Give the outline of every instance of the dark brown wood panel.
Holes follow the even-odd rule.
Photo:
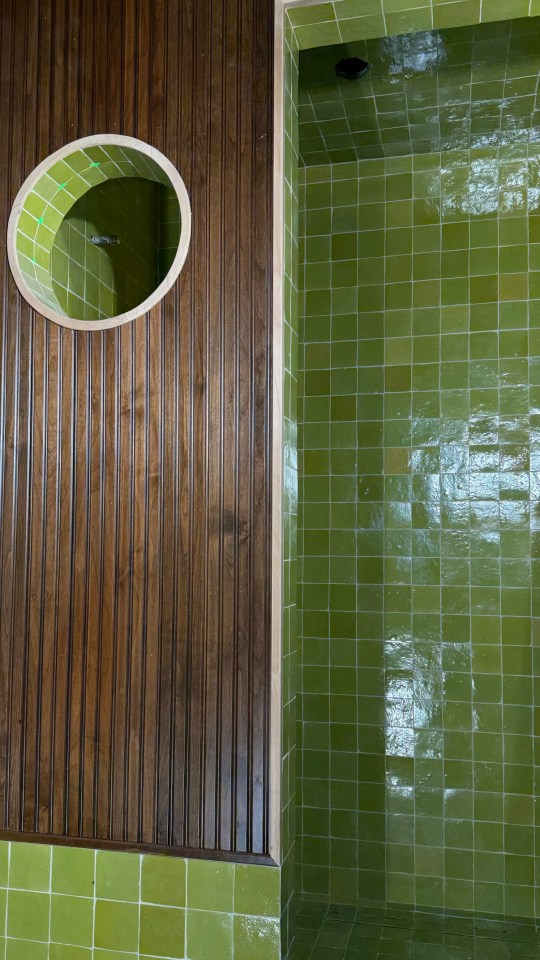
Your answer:
[[[0,826],[2,835],[101,845],[145,846],[194,855],[269,857],[271,201],[273,3],[269,0],[2,0],[0,78],[0,216],[2,251],[0,354]],[[132,325],[94,334],[66,331],[35,315],[18,293],[7,266],[5,239],[10,206],[23,180],[44,157],[72,139],[102,132],[124,133],[151,142],[172,159],[186,181],[193,212],[192,248],[178,282],[160,305]]]

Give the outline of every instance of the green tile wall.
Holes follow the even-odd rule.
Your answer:
[[[186,960],[278,960],[279,954],[280,868],[240,865],[40,845],[0,842],[0,958],[9,960]]]
[[[540,151],[528,145],[305,168],[301,244],[304,303],[300,355],[300,502],[299,527],[302,689],[299,734],[301,741],[299,890],[343,902],[363,896],[431,908],[534,917],[539,875],[535,844],[535,797],[539,786],[534,740],[539,601],[540,419]]]
[[[302,51],[300,57],[299,120],[300,156],[305,165],[438,151],[540,141],[540,127],[537,92],[540,65],[540,19],[521,19],[369,40]],[[370,63],[370,73],[355,82],[336,78],[335,65],[342,57],[360,57]]]

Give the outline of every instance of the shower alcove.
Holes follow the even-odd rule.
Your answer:
[[[164,296],[180,272],[189,246],[190,208],[186,189],[176,169],[162,154],[144,142],[127,137],[98,135],[73,142],[47,158],[26,180],[15,201],[10,219],[8,243],[11,268],[22,295],[39,313],[61,325],[77,329],[97,329],[120,325],[148,311]]]
[[[283,276],[286,530],[299,531],[285,542],[285,574],[294,571],[285,607],[287,674],[299,679],[283,698],[297,725],[285,725],[284,755],[297,758],[285,804],[284,848],[289,865],[287,942],[292,960],[404,957],[540,956],[538,824],[538,614],[540,219],[539,9],[535,5],[484,3],[337,2],[288,6],[284,23]],[[290,436],[298,437],[297,459],[289,454]]]

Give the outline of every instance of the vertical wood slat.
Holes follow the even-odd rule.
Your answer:
[[[0,119],[11,135],[0,144],[0,206],[4,237],[12,199],[34,165],[63,143],[95,132],[121,132],[150,141],[167,154],[186,180],[193,211],[192,246],[182,275],[162,303],[128,327],[94,334],[65,331],[34,315],[17,292],[3,256],[1,263],[2,316],[0,328],[0,835],[66,842],[159,849],[196,854],[269,859],[270,529],[270,385],[272,4],[267,0],[113,0],[6,0],[1,7]]]

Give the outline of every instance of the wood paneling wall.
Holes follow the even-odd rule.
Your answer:
[[[4,836],[106,845],[159,847],[179,853],[267,859],[269,852],[271,223],[273,6],[270,0],[1,0],[0,219],[3,246],[0,345],[0,826]],[[153,143],[175,163],[186,182],[193,209],[193,236],[187,263],[172,291],[149,315],[116,330],[89,334],[64,330],[34,314],[17,292],[5,259],[5,237],[10,206],[21,183],[40,160],[72,139],[101,132],[125,133]]]

